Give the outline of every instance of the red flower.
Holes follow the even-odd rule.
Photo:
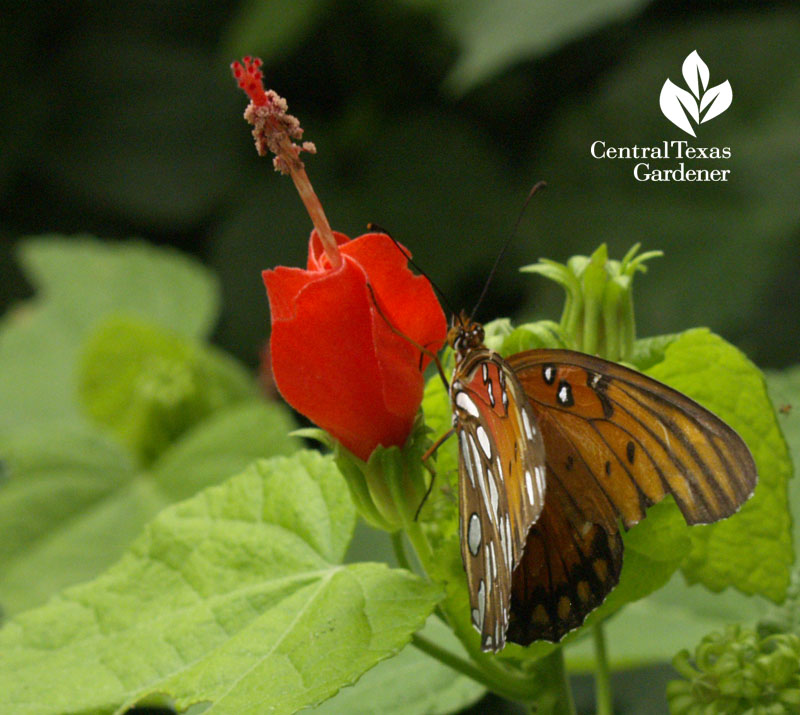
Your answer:
[[[407,340],[392,331],[386,320],[399,332],[434,352],[441,348],[446,335],[446,319],[428,280],[411,272],[403,255],[388,236],[372,232],[352,240],[340,233],[333,232],[343,261],[333,270],[315,228],[311,235],[307,270],[280,266],[263,272],[272,314],[271,355],[275,383],[287,402],[333,436],[352,453],[365,461],[376,446],[404,445],[423,396],[423,371],[429,360]]]

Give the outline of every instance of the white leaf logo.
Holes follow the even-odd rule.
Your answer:
[[[664,115],[679,128],[694,137],[696,136],[691,120],[697,125],[709,121],[724,112],[732,103],[732,89],[728,80],[709,89],[710,70],[695,49],[685,59],[682,66],[682,74],[690,91],[683,89],[667,79],[662,87],[660,97],[660,107]]]

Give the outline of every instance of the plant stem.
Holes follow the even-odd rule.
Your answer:
[[[556,698],[552,712],[561,715],[576,715],[574,702],[568,676],[565,665],[564,654],[563,648],[557,648],[554,652],[542,660],[548,660],[553,677],[550,692]]]
[[[497,668],[487,673],[485,669],[476,665],[473,661],[467,660],[436,644],[419,634],[415,634],[412,638],[413,645],[430,656],[483,685],[489,690],[512,701],[530,702],[538,691],[538,687],[528,679]]]
[[[594,642],[596,663],[595,676],[597,711],[597,715],[613,715],[613,699],[611,689],[610,679],[604,630],[602,624],[597,624],[592,628]]]
[[[413,571],[405,549],[405,546],[403,540],[403,533],[400,531],[392,532],[390,536],[394,554],[399,566],[409,571]]]

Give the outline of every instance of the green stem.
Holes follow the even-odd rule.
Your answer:
[[[551,660],[554,678],[552,690],[557,698],[553,712],[565,715],[576,715],[574,702],[568,676],[565,665],[564,652],[563,648],[557,648],[551,655],[546,657]]]
[[[414,634],[412,638],[412,644],[419,649],[432,657],[481,684],[493,692],[512,701],[530,702],[535,693],[535,689],[527,678],[523,678],[497,668],[489,673],[471,661],[467,660],[436,644],[419,634]]]
[[[613,700],[610,681],[610,676],[604,630],[602,624],[597,624],[592,628],[595,651],[595,658],[596,662],[595,677],[596,696],[597,706],[597,715],[613,715]]]
[[[412,568],[405,549],[405,545],[403,541],[403,531],[398,531],[391,533],[390,537],[395,557],[400,567],[413,572]]]

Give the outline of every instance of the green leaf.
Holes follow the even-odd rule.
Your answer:
[[[612,22],[616,22],[636,12],[647,4],[646,0],[594,0],[577,4],[562,3],[555,0],[541,0],[534,2],[523,0],[503,0],[487,3],[473,2],[445,4],[444,23],[461,45],[462,52],[447,81],[452,90],[463,92],[489,79],[512,64],[546,53]]]
[[[186,337],[202,337],[210,331],[218,311],[218,288],[212,276],[197,263],[177,253],[134,242],[108,245],[85,236],[68,239],[51,236],[26,241],[20,245],[20,260],[37,290],[37,296],[6,314],[0,322],[0,401],[4,408],[0,413],[0,440],[4,432],[45,420],[61,418],[81,419],[77,408],[75,375],[77,354],[85,337],[102,318],[110,313],[123,312],[142,317]]]
[[[781,372],[773,371],[767,373],[767,383],[772,400],[778,412],[778,421],[785,436],[794,465],[800,464],[800,366],[795,366]],[[795,478],[790,481],[790,497],[789,502],[791,506],[795,524],[800,523],[800,479]],[[800,552],[800,529],[794,529],[794,547],[796,553]]]
[[[212,413],[243,400],[255,398],[255,388],[248,373],[229,357],[214,349],[165,331],[142,320],[111,316],[101,323],[90,336],[82,353],[79,369],[79,392],[87,411],[98,423],[108,426],[147,465],[183,433]]]
[[[146,470],[139,470],[125,451],[82,422],[40,423],[6,441],[3,452],[8,475],[0,486],[0,602],[6,611],[12,613],[41,603],[57,589],[93,577],[114,561],[140,532],[143,525],[168,504],[239,471],[256,458],[292,453],[300,443],[287,435],[294,425],[285,408],[277,404],[247,403],[216,413],[189,431]]]
[[[38,292],[38,298],[53,302],[77,328],[89,329],[98,318],[118,311],[138,315],[187,337],[206,337],[213,327],[219,308],[218,286],[213,276],[192,258],[168,248],[156,248],[143,242],[132,241],[115,244],[104,243],[88,236],[64,238],[54,234],[30,239],[21,244],[19,258]]]
[[[645,371],[654,365],[664,360],[666,348],[672,343],[680,337],[680,334],[668,334],[635,340],[633,354],[630,361],[641,371]]]
[[[789,568],[794,559],[787,489],[792,467],[787,448],[766,391],[763,375],[742,353],[719,337],[704,329],[686,331],[665,349],[665,359],[648,370],[649,375],[666,383],[695,399],[731,425],[747,443],[756,461],[759,479],[754,495],[733,517],[715,524],[691,527],[692,549],[683,571],[690,583],[701,582],[715,592],[731,585],[748,594],[758,593],[776,601],[783,600],[789,581]]]
[[[268,703],[274,713],[290,713],[326,699],[384,658],[399,651],[437,603],[438,590],[409,573],[377,564],[340,565],[330,558],[351,535],[355,518],[344,484],[331,459],[306,451],[293,457],[261,461],[235,478],[169,508],[156,518],[119,562],[93,582],[69,589],[45,606],[18,616],[0,631],[0,703],[4,709],[33,714],[110,710],[157,698],[169,700],[179,710],[199,701],[209,703],[220,713],[256,712]]]
[[[371,715],[377,711],[385,715],[446,715],[468,707],[485,693],[485,688],[469,678],[460,674],[409,644],[403,651],[393,658],[383,662],[367,673],[352,687],[344,689],[337,695],[314,710],[316,715]],[[420,634],[466,659],[466,652],[452,632],[437,617],[431,617]]]

